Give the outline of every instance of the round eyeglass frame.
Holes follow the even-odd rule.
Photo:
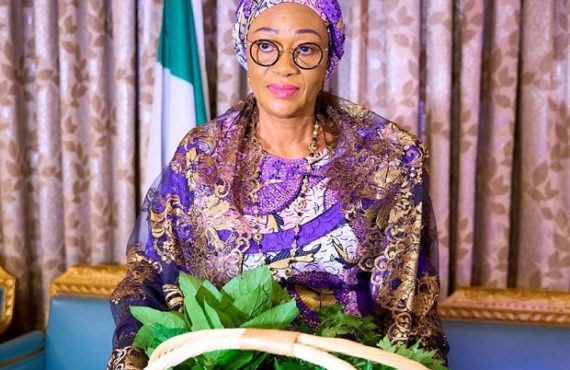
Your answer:
[[[254,41],[247,40],[247,44],[249,45],[249,52],[250,56],[255,63],[260,66],[265,67],[270,67],[276,64],[285,52],[289,52],[291,54],[291,58],[296,66],[304,70],[311,70],[317,68],[321,63],[324,57],[324,53],[328,52],[329,48],[322,49],[320,45],[311,42],[303,43],[294,48],[283,48],[281,44],[276,41],[264,39],[259,39]],[[307,68],[300,65],[297,61],[295,57],[295,53],[297,49],[306,45],[313,45],[317,47],[321,52],[321,56],[318,62],[312,67]],[[276,47],[278,51],[278,55],[274,62],[270,64],[263,64],[259,63],[253,55],[253,46],[259,43],[264,42],[269,43]]]

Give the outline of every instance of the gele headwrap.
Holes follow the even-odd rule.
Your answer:
[[[341,9],[338,0],[239,0],[234,20],[233,35],[234,50],[241,65],[247,69],[247,64],[246,60],[247,50],[246,39],[249,28],[254,19],[264,11],[275,5],[286,3],[295,3],[304,5],[316,12],[327,25],[330,40],[329,49],[329,60],[327,68],[327,78],[334,72],[344,52],[344,45],[346,36],[344,26]]]

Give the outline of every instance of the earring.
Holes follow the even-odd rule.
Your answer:
[[[249,74],[247,74],[247,83],[250,87],[251,86],[251,82]]]

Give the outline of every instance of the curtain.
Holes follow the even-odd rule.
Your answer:
[[[20,331],[41,326],[49,281],[75,263],[106,263],[124,261],[125,245],[135,219],[138,185],[141,175],[136,166],[140,161],[146,141],[143,122],[149,122],[152,82],[161,12],[160,2],[95,0],[83,1],[8,1],[0,3],[0,260],[0,264],[18,278],[15,323]]]
[[[570,291],[570,29],[570,0],[407,0],[341,0],[348,30],[347,51],[337,74],[327,84],[327,90],[359,103],[396,122],[422,138],[430,146],[431,193],[439,229],[441,281],[443,297],[458,286],[512,287]],[[126,244],[143,190],[156,51],[162,1],[62,0],[0,1],[0,264],[18,278],[17,321],[21,330],[41,325],[49,281],[75,263],[123,263]],[[236,0],[202,0],[211,111],[220,113],[247,94],[246,76],[233,54],[231,29]]]

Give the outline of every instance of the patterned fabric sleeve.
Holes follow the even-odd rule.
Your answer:
[[[439,357],[445,360],[449,349],[437,311],[437,302],[440,290],[437,262],[437,234],[434,217],[428,193],[428,184],[427,173],[424,168],[426,158],[424,146],[419,141],[414,145],[405,146],[401,162],[400,183],[393,207],[390,212],[385,233],[385,247],[381,255],[376,258],[371,279],[371,291],[381,318],[382,329],[391,340],[410,345],[420,339],[422,347],[437,350]]]
[[[123,370],[142,369],[146,366],[148,359],[142,351],[132,345],[135,336],[141,325],[130,313],[130,306],[144,306],[162,310],[182,310],[183,299],[177,284],[178,271],[183,264],[183,245],[190,242],[192,232],[185,224],[184,219],[191,197],[185,175],[185,155],[187,151],[182,145],[173,160],[149,191],[144,202],[136,225],[130,238],[127,253],[128,268],[126,277],[119,284],[111,296],[111,308],[116,325],[113,341],[113,351],[107,367],[108,370],[119,369]]]

